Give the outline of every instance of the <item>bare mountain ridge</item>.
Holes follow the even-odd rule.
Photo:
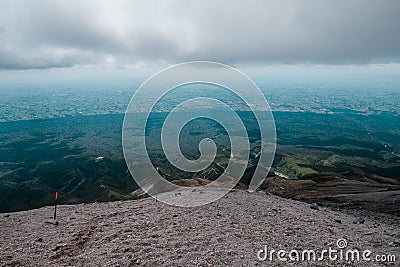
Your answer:
[[[164,204],[152,198],[131,201],[99,203],[60,206],[58,214],[59,226],[43,224],[44,219],[52,216],[53,208],[49,207],[13,213],[0,217],[0,224],[2,235],[0,242],[0,266],[258,266],[282,266],[283,262],[258,261],[257,252],[267,246],[272,249],[314,249],[320,251],[329,247],[336,248],[336,241],[340,238],[346,239],[349,248],[362,250],[369,249],[375,254],[395,254],[399,259],[400,234],[398,230],[400,223],[399,218],[391,215],[359,210],[345,211],[329,208],[311,209],[309,204],[279,197],[260,191],[252,193],[242,190],[233,190],[220,200],[204,206],[193,208],[180,208]],[[300,262],[287,263],[292,266],[344,266],[345,262],[332,262],[327,260],[318,263]],[[363,263],[348,263],[348,266],[383,266],[372,262],[367,265]],[[356,225],[352,221],[354,217],[364,217],[365,223]],[[200,190],[192,191],[194,199]]]

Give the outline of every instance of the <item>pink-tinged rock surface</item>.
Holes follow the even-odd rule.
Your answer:
[[[0,266],[400,266],[400,217],[358,210],[347,211],[321,207],[317,210],[311,209],[309,204],[269,195],[264,192],[249,193],[241,190],[234,190],[218,201],[204,206],[192,208],[179,208],[166,205],[151,198],[133,201],[58,206],[58,217],[59,225],[43,224],[44,220],[52,216],[53,208],[49,207],[33,210],[0,215]],[[273,262],[257,260],[257,252],[266,246],[270,249],[301,250],[312,249],[321,251],[330,247],[337,250],[336,241],[340,238],[346,239],[349,249],[365,250],[369,248],[374,254],[396,255],[397,263],[357,262],[330,261],[328,257],[323,261],[313,262],[279,261],[275,254]],[[353,218],[362,216],[365,220],[365,224],[353,224]],[[193,197],[200,193],[195,191]]]

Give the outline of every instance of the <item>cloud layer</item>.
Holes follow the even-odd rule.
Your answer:
[[[400,63],[400,35],[398,29],[400,22],[400,1],[395,0],[305,1],[290,0],[282,1],[160,1],[130,1],[126,0],[100,1],[5,0],[0,2],[0,69],[15,69],[44,68],[66,66],[108,64],[114,65],[135,64],[142,62],[169,62],[173,63],[191,60],[208,60],[219,61],[231,64],[250,63],[304,63],[327,64]]]

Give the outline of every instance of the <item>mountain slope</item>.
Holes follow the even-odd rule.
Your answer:
[[[391,215],[352,210],[351,213],[322,207],[318,210],[311,209],[309,204],[278,197],[261,192],[248,193],[242,190],[234,190],[223,198],[209,205],[193,208],[179,208],[166,205],[149,198],[131,201],[60,206],[58,210],[59,226],[44,224],[44,219],[52,216],[52,207],[14,213],[0,216],[1,237],[0,242],[0,266],[200,266],[284,266],[277,259],[272,263],[267,261],[261,262],[257,259],[257,252],[267,246],[271,249],[319,249],[336,248],[336,241],[340,238],[346,239],[349,248],[363,250],[369,249],[374,253],[395,254],[400,261],[400,235],[398,231],[400,224],[399,218]],[[343,262],[332,262],[326,259],[317,266],[344,266]],[[363,262],[358,264],[350,263],[346,266],[382,266],[371,262],[367,263]],[[365,224],[353,224],[352,219],[357,216],[365,217]],[[304,262],[300,263],[292,262],[290,266],[310,266],[316,263]],[[195,190],[193,196],[199,194],[201,190]]]

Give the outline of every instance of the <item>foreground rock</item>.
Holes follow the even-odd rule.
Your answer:
[[[354,210],[347,213],[327,208],[317,212],[311,209],[309,204],[265,194],[265,192],[250,193],[236,189],[218,201],[208,205],[194,208],[178,208],[157,202],[151,198],[134,201],[59,206],[58,215],[59,225],[44,224],[43,220],[52,214],[52,206],[35,210],[13,213],[8,217],[0,216],[0,266],[258,266],[288,266],[277,260],[271,263],[257,260],[257,253],[266,246],[276,250],[282,249],[291,250],[313,249],[318,250],[331,248],[336,249],[336,242],[340,237],[346,240],[349,248],[363,250],[369,249],[375,254],[395,254],[400,262],[399,244],[400,236],[399,230],[400,222],[398,217],[382,214]],[[289,266],[345,266],[344,262],[332,262],[327,259],[316,264],[308,262],[290,262]],[[347,265],[350,266],[383,266],[373,262]],[[352,224],[355,217],[365,217],[365,224]],[[200,193],[196,190],[193,197]],[[392,263],[387,266],[398,266]]]

